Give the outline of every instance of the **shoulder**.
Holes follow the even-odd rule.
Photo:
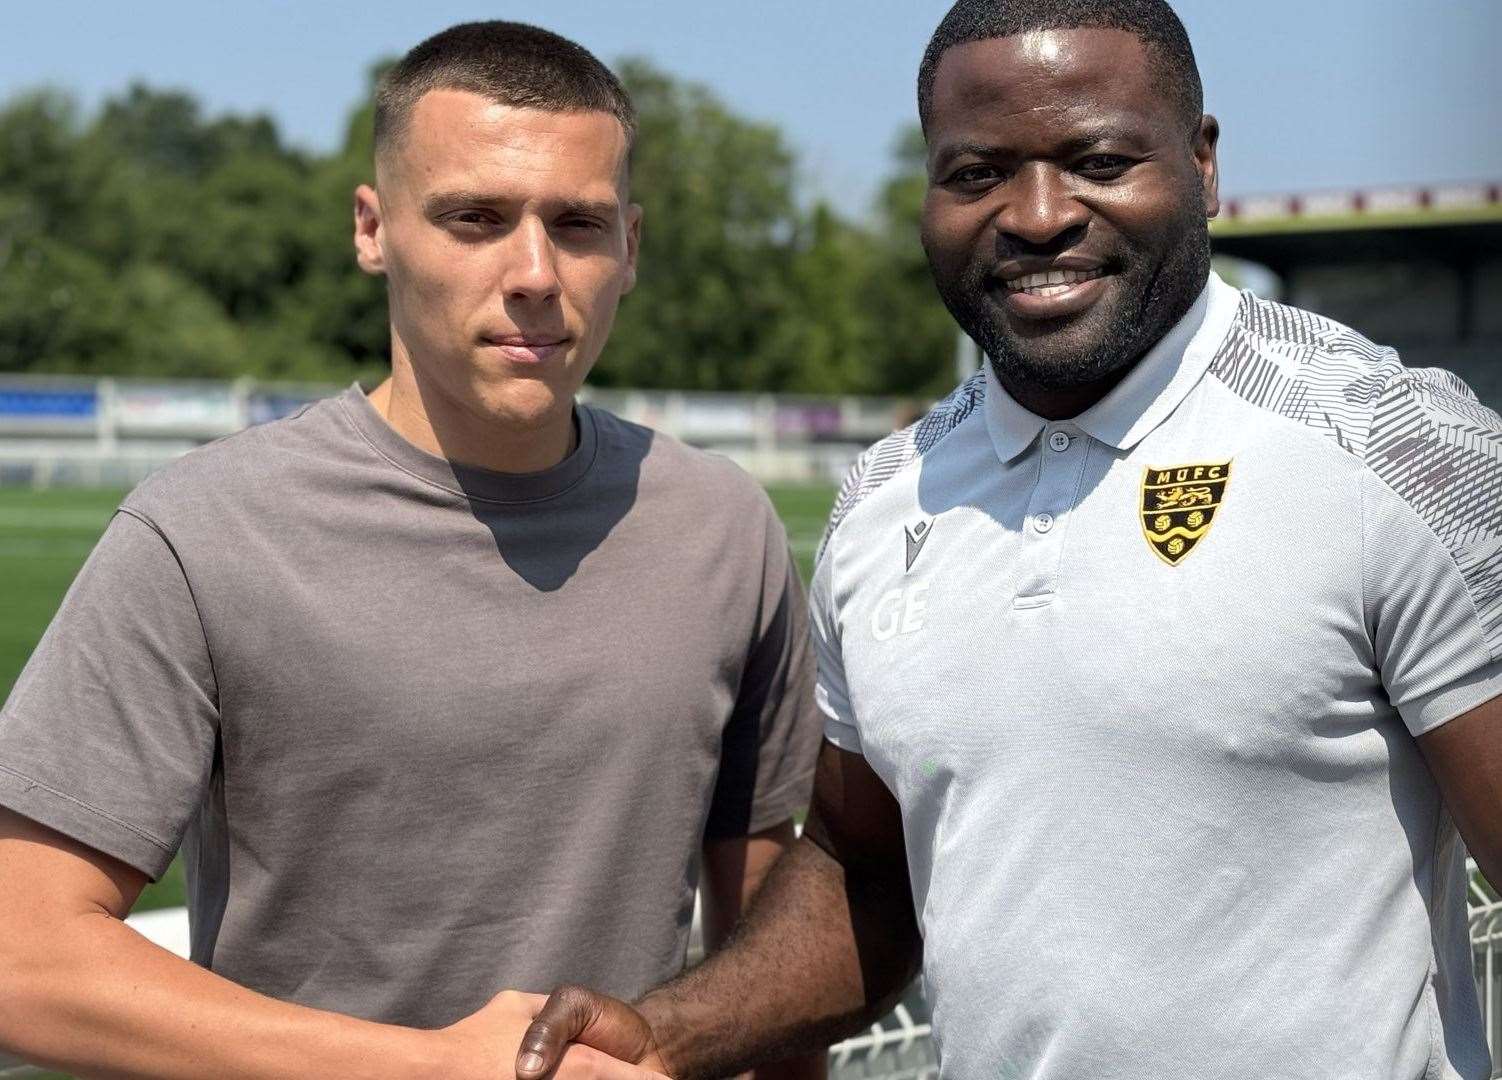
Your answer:
[[[1471,586],[1479,606],[1488,606],[1493,631],[1502,633],[1502,416],[1479,402],[1466,384],[1452,373],[1439,369],[1400,369],[1384,382],[1374,401],[1364,460],[1368,471],[1412,510],[1447,548]]]
[[[657,500],[687,503],[703,514],[734,517],[748,514],[776,517],[765,489],[748,473],[725,455],[694,447],[664,433],[624,419],[598,406],[586,405],[595,425],[602,454],[611,467],[629,465],[639,473],[644,492]]]
[[[1502,481],[1502,417],[1479,401],[1462,379],[1445,369],[1405,367],[1395,349],[1375,344],[1355,330],[1320,315],[1243,293],[1237,315],[1210,368],[1221,383],[1250,403],[1325,434],[1413,506],[1439,532],[1442,518],[1454,518],[1463,507],[1446,499],[1445,492],[1468,489],[1466,512],[1489,519],[1502,517],[1493,482]]]
[[[830,538],[849,515],[862,503],[911,464],[929,454],[966,420],[970,418],[984,401],[986,388],[984,372],[977,372],[940,401],[920,420],[883,438],[863,452],[847,473],[840,487],[819,549],[821,555]]]
[[[1388,547],[1400,542],[1392,529],[1406,529],[1420,545],[1438,543],[1463,577],[1489,639],[1502,644],[1502,417],[1479,401],[1462,379],[1445,369],[1405,367],[1397,353],[1330,319],[1244,294],[1237,317],[1211,367],[1224,385],[1251,403],[1321,432],[1362,464],[1368,496],[1376,501],[1365,512],[1380,515],[1388,528],[1381,543]]]
[[[1249,404],[1302,424],[1362,458],[1375,405],[1387,384],[1405,370],[1395,350],[1372,342],[1355,330],[1317,314],[1242,292],[1238,311],[1211,362],[1211,375]]]
[[[285,418],[251,427],[196,448],[148,476],[122,503],[122,507],[160,527],[173,520],[200,520],[220,507],[245,507],[280,489],[279,475],[309,459],[309,450],[318,456],[316,430],[338,422],[339,401],[332,398],[308,404]]]

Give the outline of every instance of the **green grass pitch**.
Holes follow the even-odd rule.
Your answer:
[[[8,697],[15,680],[123,494],[118,491],[0,489],[0,614],[0,699]],[[835,492],[830,485],[770,487],[769,494],[786,525],[792,548],[806,581],[811,573],[813,557]],[[136,911],[182,904],[184,894],[180,864],[175,863],[162,880],[148,887],[136,905]]]

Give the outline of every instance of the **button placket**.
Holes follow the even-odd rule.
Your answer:
[[[1051,602],[1056,590],[1068,517],[1077,499],[1089,441],[1080,435],[1056,428],[1047,432],[1034,444],[1038,458],[1037,480],[1028,506],[1017,591],[1013,601],[1014,607],[1023,608],[1041,607]]]

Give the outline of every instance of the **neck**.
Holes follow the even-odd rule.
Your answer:
[[[419,449],[451,461],[503,473],[532,473],[546,470],[562,462],[575,447],[577,440],[571,398],[535,423],[516,423],[503,416],[484,414],[471,405],[460,402],[418,376],[411,362],[394,348],[392,375],[368,394],[372,405],[396,432]]]

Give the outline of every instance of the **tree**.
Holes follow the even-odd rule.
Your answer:
[[[48,91],[23,95],[0,107],[0,371],[26,371],[375,381],[386,371],[389,331],[384,282],[358,271],[351,251],[351,197],[356,184],[372,180],[372,94],[352,111],[344,144],[330,155],[307,155],[285,146],[267,116],[206,117],[191,94],[136,84],[85,122],[69,97]],[[917,239],[924,182],[922,138],[909,132],[898,146],[898,167],[871,225],[844,220],[828,205],[799,203],[794,155],[777,127],[738,116],[703,87],[676,80],[642,60],[619,68],[640,112],[631,191],[646,210],[638,287],[625,301],[593,382],[602,385],[753,391],[916,393],[947,389],[954,330],[934,293]],[[384,63],[371,69],[372,92]]]
[[[792,155],[775,128],[736,117],[702,87],[679,83],[639,59],[621,64],[621,75],[638,108],[639,130],[632,166],[632,197],[645,208],[638,288],[622,305],[615,331],[594,381],[600,384],[705,389],[749,389],[765,385],[764,375],[775,362],[768,354],[769,329],[786,307],[792,241],[796,228]]]
[[[870,277],[870,303],[879,311],[888,330],[882,334],[871,358],[871,384],[884,392],[934,396],[948,391],[953,383],[953,360],[957,328],[938,296],[921,244],[920,233],[922,207],[926,191],[926,146],[920,128],[914,126],[900,133],[894,144],[895,173],[880,191],[877,230],[880,246],[880,269]]]

